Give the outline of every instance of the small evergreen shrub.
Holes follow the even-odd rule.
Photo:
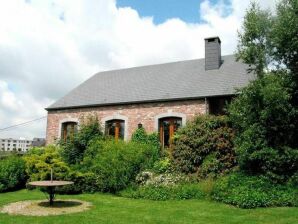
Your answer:
[[[223,177],[217,181],[213,189],[212,194],[212,199],[219,201],[239,207],[244,208],[268,207],[277,206],[298,206],[298,191],[297,187],[292,186],[284,184],[284,185],[273,183],[267,177],[261,176],[247,176],[241,173],[237,173],[227,176]]]
[[[19,189],[25,186],[26,180],[25,167],[25,163],[23,159],[19,157],[15,156],[8,156],[0,161],[0,192],[17,189]]]
[[[26,172],[29,177],[29,181],[50,180],[51,176],[51,169],[53,169],[53,179],[58,180],[64,180],[70,170],[69,166],[63,161],[59,152],[59,148],[52,145],[44,147],[37,147],[30,150],[24,157],[26,164]]]
[[[157,186],[151,185],[143,186],[136,188],[129,188],[125,190],[120,192],[120,196],[138,199],[145,199],[161,201],[168,200],[174,200],[197,199],[201,199],[205,197],[205,195],[197,184],[179,184],[181,185],[167,186],[160,186],[162,185]]]
[[[225,116],[198,116],[192,121],[187,123],[185,127],[180,128],[175,136],[172,153],[173,163],[177,166],[179,170],[185,173],[197,173],[202,177],[208,176],[209,174],[214,175],[220,174],[226,172],[235,166],[236,160],[233,142],[234,132]]]

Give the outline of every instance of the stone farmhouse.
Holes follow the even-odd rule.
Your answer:
[[[96,74],[50,106],[46,110],[48,111],[46,144],[54,143],[58,139],[64,139],[76,130],[80,123],[81,118],[91,113],[97,115],[107,135],[113,136],[117,139],[128,140],[136,129],[141,126],[148,132],[158,131],[163,146],[169,146],[175,131],[196,115],[208,114],[222,114],[225,105],[235,94],[237,88],[245,87],[254,76],[247,72],[248,65],[236,60],[234,55],[221,56],[221,42],[219,37],[205,38],[205,58],[153,65],[101,72]]]

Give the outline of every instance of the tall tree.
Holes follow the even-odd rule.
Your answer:
[[[283,0],[277,5],[276,14],[270,36],[271,40],[271,46],[273,59],[280,65],[284,66],[287,70],[290,77],[290,81],[292,86],[292,102],[295,107],[298,107],[298,0]],[[298,118],[295,124],[298,125]]]
[[[254,1],[249,9],[248,9],[244,18],[243,26],[243,30],[240,32],[238,32],[238,43],[236,56],[237,60],[241,59],[250,66],[249,71],[255,72],[258,76],[262,76],[265,69],[267,69],[270,62],[271,61],[270,48],[268,44],[270,38],[269,37],[272,22],[271,18],[271,14],[267,11],[262,11],[259,7]]]
[[[237,51],[237,58],[250,65],[250,70],[257,74],[258,78],[247,87],[241,90],[239,96],[233,101],[229,107],[229,116],[236,130],[236,139],[235,143],[238,156],[238,161],[242,169],[254,173],[264,173],[277,180],[283,181],[292,176],[298,177],[298,80],[298,71],[297,67],[298,59],[298,0],[281,0],[276,7],[276,14],[271,14],[265,10],[261,10],[257,3],[252,3],[244,18],[243,29],[239,33],[239,41]]]
[[[272,50],[271,52],[274,59],[281,64],[285,65],[287,69],[291,72],[293,76],[297,79],[298,73],[298,0],[282,0],[277,6],[276,11],[276,15],[273,19],[273,24],[272,29],[270,33],[271,45]]]

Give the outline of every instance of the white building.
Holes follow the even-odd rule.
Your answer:
[[[12,151],[23,152],[27,152],[31,146],[33,141],[31,140],[19,139],[15,139],[9,138],[7,139],[0,139],[0,151]]]

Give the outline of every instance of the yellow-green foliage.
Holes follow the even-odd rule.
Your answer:
[[[51,171],[51,167],[53,170],[53,178],[57,180],[62,180],[66,176],[69,171],[69,168],[65,162],[63,162],[61,157],[59,153],[59,149],[57,147],[53,146],[45,146],[47,147],[35,148],[31,149],[28,154],[24,157],[26,164],[26,171],[30,178],[29,179],[30,181],[43,180],[48,180],[50,179]]]

